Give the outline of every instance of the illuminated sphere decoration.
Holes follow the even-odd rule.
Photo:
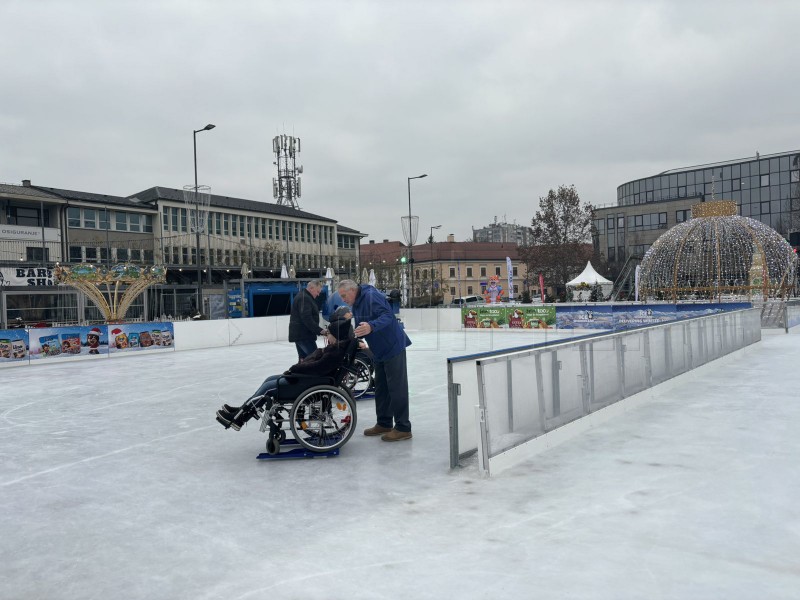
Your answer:
[[[657,239],[642,260],[639,279],[640,297],[671,301],[700,299],[721,300],[723,296],[755,300],[787,297],[794,284],[797,258],[788,242],[775,230],[757,220],[739,216],[735,201],[713,201],[693,205],[691,219],[670,229]]]

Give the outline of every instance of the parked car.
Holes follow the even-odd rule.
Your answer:
[[[483,297],[475,295],[466,296],[458,298],[454,298],[450,306],[460,308],[471,306],[478,306],[485,305],[486,303]]]

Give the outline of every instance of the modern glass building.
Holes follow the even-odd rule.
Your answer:
[[[692,205],[713,199],[735,200],[741,215],[761,221],[788,239],[793,232],[800,231],[800,150],[775,154],[761,155],[669,170],[655,175],[630,181],[617,187],[617,204],[596,209],[594,243],[597,250],[607,258],[610,273],[615,276],[621,273],[626,263],[640,259],[658,237],[667,229],[690,218]]]

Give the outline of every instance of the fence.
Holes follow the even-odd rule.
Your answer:
[[[615,333],[605,333],[540,345],[512,352],[503,351],[448,360],[451,468],[458,466],[464,458],[477,452],[479,468],[487,474],[500,470],[542,449],[555,444],[582,427],[587,428],[598,421],[597,411],[762,339],[759,309],[746,309]],[[571,426],[584,419],[580,426]]]

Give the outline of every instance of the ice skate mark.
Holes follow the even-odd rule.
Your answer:
[[[135,449],[148,446],[168,439],[213,428],[213,424],[187,431],[183,431],[175,434],[164,436],[116,450],[99,455],[85,458],[77,461],[60,465],[34,473],[29,474],[12,480],[0,483],[0,487],[5,487],[43,475],[49,474],[55,472],[75,466],[91,462],[119,454]]]
[[[318,578],[324,579],[330,577],[336,577],[341,576],[341,569],[324,571],[316,571],[312,574],[285,579],[277,582],[272,585],[247,591],[235,598],[235,600],[243,600],[247,598],[257,597],[260,598],[263,592],[274,589],[278,586],[282,586],[286,584],[293,584]],[[348,569],[350,571],[361,571],[378,567],[392,567],[417,562],[414,560],[406,560],[388,561],[356,566]]]

